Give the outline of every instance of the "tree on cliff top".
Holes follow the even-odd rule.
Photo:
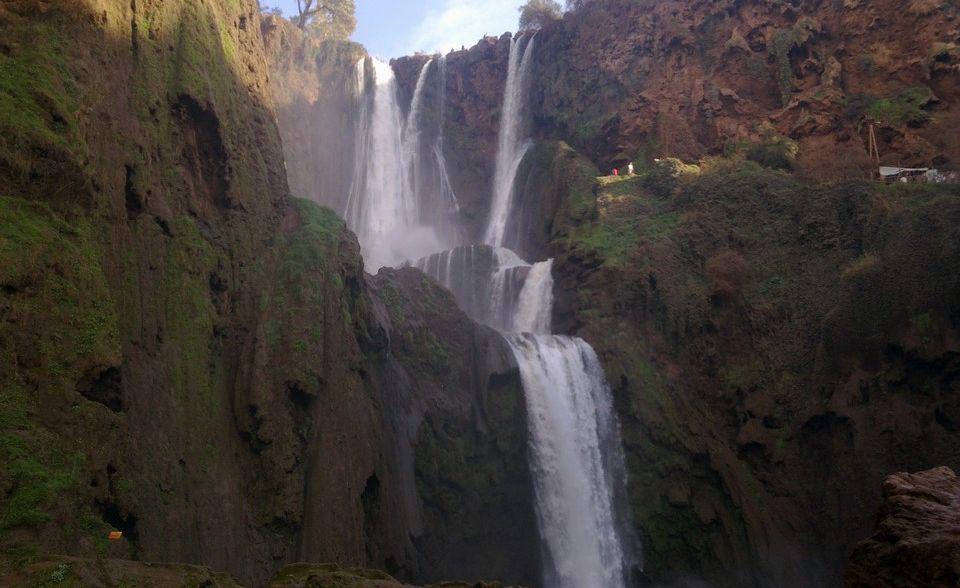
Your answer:
[[[527,3],[520,7],[520,13],[519,28],[522,30],[537,29],[541,28],[549,22],[558,20],[562,17],[562,13],[560,4],[553,0],[528,0]]]
[[[292,18],[299,28],[321,39],[347,39],[352,34],[356,27],[355,4],[353,0],[297,0],[298,16]]]

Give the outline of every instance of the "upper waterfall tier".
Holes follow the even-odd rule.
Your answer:
[[[520,36],[511,40],[507,77],[502,107],[490,214],[484,242],[495,247],[511,246],[512,242],[507,237],[513,205],[516,176],[523,158],[532,145],[526,135],[526,101],[530,70],[535,37],[531,37],[524,43],[524,37]]]
[[[358,66],[358,94],[361,105],[357,133],[358,138],[353,183],[345,214],[349,227],[357,233],[368,269],[374,272],[382,266],[396,266],[406,261],[449,248],[450,231],[445,210],[456,210],[456,198],[451,188],[442,151],[442,134],[434,141],[426,141],[425,123],[431,119],[423,108],[423,98],[434,60],[427,61],[421,69],[408,113],[405,118],[399,105],[396,77],[389,63],[373,59],[372,81],[363,62]],[[437,207],[437,200],[443,200],[443,205]]]

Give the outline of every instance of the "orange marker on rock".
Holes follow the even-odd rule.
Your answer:
[[[117,540],[121,539],[122,535],[122,531],[111,531],[108,536],[109,541],[110,540]]]

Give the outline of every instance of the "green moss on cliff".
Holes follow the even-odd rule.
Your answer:
[[[323,269],[328,263],[346,228],[344,222],[331,209],[317,205],[311,201],[303,199],[293,199],[299,218],[300,224],[297,230],[288,240],[281,266],[281,271],[292,277],[307,269]]]
[[[621,266],[629,262],[631,255],[642,241],[649,240],[655,241],[669,237],[679,224],[679,213],[671,208],[670,202],[654,195],[649,188],[652,181],[647,175],[628,177],[600,177],[592,190],[577,190],[563,206],[570,223],[561,240],[565,246],[582,254],[594,255],[610,266]],[[669,181],[671,186],[675,186],[677,179],[671,175]]]
[[[896,95],[874,101],[866,108],[866,114],[882,123],[897,126],[919,126],[930,120],[930,114],[924,110],[924,106],[931,100],[932,94],[929,88],[921,86],[915,86],[906,89]]]
[[[9,297],[14,315],[25,324],[46,325],[14,339],[27,346],[16,350],[22,353],[29,349],[38,354],[43,367],[33,373],[42,377],[58,376],[79,377],[78,369],[91,359],[108,364],[117,360],[119,353],[119,338],[117,321],[113,304],[100,263],[100,250],[92,235],[93,228],[87,221],[78,219],[71,225],[43,205],[14,198],[0,197],[0,283]],[[13,349],[2,346],[0,350],[12,353]],[[4,328],[15,329],[15,324]]]
[[[76,86],[67,68],[63,48],[56,32],[47,27],[38,25],[31,32],[31,44],[20,46],[13,52],[0,52],[0,128],[4,128],[3,143],[7,151],[0,154],[6,157],[15,156],[17,151],[26,147],[29,141],[43,141],[66,147],[71,145],[69,137],[75,124],[74,115],[76,108]]]
[[[776,31],[770,50],[777,68],[776,72],[777,80],[781,95],[781,101],[784,106],[789,103],[794,87],[794,76],[790,58],[790,52],[804,45],[819,29],[819,25],[810,18],[802,18],[793,28]]]
[[[70,224],[42,204],[0,196],[0,320],[0,425],[0,461],[7,465],[0,474],[0,529],[32,527],[50,520],[52,510],[67,510],[77,506],[63,496],[79,496],[81,455],[61,446],[59,439],[44,428],[39,407],[47,397],[61,394],[60,387],[70,389],[89,372],[119,362],[119,338],[116,316],[100,263],[100,252],[91,235],[92,227],[83,219]]]

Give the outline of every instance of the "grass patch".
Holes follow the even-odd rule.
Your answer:
[[[5,497],[0,503],[0,531],[41,525],[51,519],[51,510],[62,502],[63,494],[80,485],[80,468],[83,458],[81,453],[61,452],[50,436],[35,426],[30,418],[30,399],[24,387],[16,383],[7,381],[1,384],[0,399],[0,463],[4,463],[4,470],[0,475],[0,489]]]
[[[865,110],[867,115],[885,124],[901,127],[906,126],[916,127],[921,126],[929,120],[930,116],[923,108],[929,101],[932,95],[928,87],[914,86],[904,90],[893,96],[876,100],[869,104]]]
[[[4,130],[4,140],[11,149],[22,146],[21,140],[40,138],[46,141],[68,146],[67,132],[72,129],[75,123],[72,114],[75,110],[76,88],[67,68],[63,50],[57,32],[43,25],[36,25],[30,35],[32,43],[22,45],[9,55],[0,53],[0,125]]]
[[[80,374],[73,373],[77,365],[91,360],[110,365],[119,355],[119,329],[115,311],[100,260],[100,250],[93,237],[94,227],[83,218],[69,224],[43,204],[12,198],[0,197],[0,284],[13,293],[12,302],[24,324],[36,325],[28,332],[17,331],[15,335],[20,354],[37,355],[42,362],[36,374],[43,379],[67,374],[76,380]]]

